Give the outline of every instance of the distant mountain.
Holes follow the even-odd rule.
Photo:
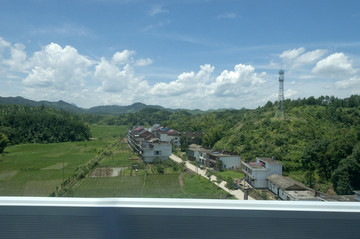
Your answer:
[[[161,106],[157,105],[148,105],[138,102],[128,106],[108,105],[102,106],[98,106],[87,109],[81,108],[73,104],[70,104],[61,100],[57,102],[43,101],[37,101],[29,100],[19,96],[17,97],[0,97],[0,104],[12,104],[25,105],[37,107],[44,106],[66,111],[76,113],[100,114],[119,115],[119,114],[134,113],[148,108],[152,108],[166,110],[170,112],[185,111],[189,113],[195,115],[213,111],[215,110],[204,111],[197,109],[193,110],[185,109],[175,109],[165,108]]]
[[[168,110],[163,107],[156,105],[148,105],[138,102],[131,105],[127,106],[109,105],[111,106],[99,106],[93,107],[87,110],[88,113],[103,114],[121,114],[132,113],[137,112],[144,109],[149,108],[163,109]]]
[[[37,107],[44,106],[57,109],[75,113],[86,113],[87,110],[78,107],[68,103],[61,100],[57,102],[43,101],[37,101],[29,100],[19,96],[17,97],[1,97],[0,95],[0,104],[10,104],[25,105]]]

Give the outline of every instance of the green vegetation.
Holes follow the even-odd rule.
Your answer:
[[[7,145],[9,141],[8,140],[8,139],[4,134],[0,133],[0,152],[1,154]]]
[[[264,106],[253,110],[229,110],[221,113],[217,112],[199,115],[178,114],[179,118],[173,118],[173,114],[164,124],[177,130],[184,131],[201,131],[205,132],[201,145],[212,147],[217,150],[224,150],[240,154],[243,160],[248,161],[254,160],[256,156],[274,157],[282,162],[284,166],[284,173],[318,190],[325,192],[333,187],[337,193],[342,194],[351,193],[356,189],[360,189],[359,171],[360,159],[354,151],[360,141],[360,96],[355,95],[345,99],[338,99],[334,97],[325,97],[291,100],[285,100],[286,119],[275,118],[276,104],[269,102]]]
[[[74,142],[47,144],[24,144],[9,146],[0,157],[0,196],[47,196],[53,193],[56,188],[61,188],[63,176],[63,161],[64,163],[64,175],[65,183],[70,182],[72,178],[82,178],[86,176],[90,169],[96,166],[100,159],[107,159],[106,153],[111,145],[116,143],[120,144],[119,140],[125,135],[126,127],[110,126],[92,126],[91,133],[96,137],[102,138],[102,140],[96,140],[80,142]]]
[[[24,144],[11,146],[6,149],[6,153],[0,156],[0,196],[49,196],[62,182],[62,166],[64,160],[64,175],[65,179],[69,178],[79,166],[84,164],[96,155],[95,151],[88,147],[74,143],[59,143],[55,144]]]
[[[11,144],[28,143],[53,143],[73,141],[79,141],[88,140],[90,136],[90,128],[77,116],[73,114],[49,108],[12,105],[0,105],[0,137],[3,138],[1,135],[5,135]]]
[[[85,140],[90,137],[89,127],[82,120],[94,124],[108,124],[94,126],[91,131],[94,140],[69,144],[78,146],[77,150],[94,154],[86,162],[82,162],[71,172],[81,178],[86,177],[94,166],[109,167],[128,167],[129,173],[134,165],[138,165],[139,171],[145,174],[146,166],[132,153],[126,147],[126,143],[119,140],[118,135],[125,136],[126,126],[119,127],[115,125],[149,125],[159,123],[179,131],[200,131],[206,133],[202,139],[192,139],[180,138],[183,144],[181,149],[185,150],[187,145],[194,142],[220,150],[230,151],[241,155],[243,160],[248,161],[254,160],[258,156],[273,157],[283,163],[285,174],[314,188],[321,191],[335,190],[338,194],[348,194],[360,189],[360,95],[354,95],[346,99],[324,96],[318,98],[310,97],[306,99],[290,100],[285,100],[286,119],[275,118],[276,103],[269,102],[262,107],[252,110],[243,109],[239,110],[227,110],[194,115],[186,111],[170,111],[160,108],[147,108],[140,104],[136,105],[140,111],[118,115],[76,115],[42,107],[38,108],[23,106],[0,106],[0,153],[7,144],[28,143],[40,142],[44,143]],[[32,161],[28,160],[30,166],[22,166],[25,170],[20,171],[11,165],[14,155],[24,147],[28,146],[19,145],[19,149],[12,145],[1,158],[0,169],[4,164],[9,164],[10,170],[1,171],[0,181],[15,178],[24,171],[31,172],[44,167],[34,167]],[[171,174],[168,166],[156,164],[148,170],[154,173],[166,175]],[[53,168],[58,167],[61,157],[53,162]],[[223,179],[234,178],[234,175],[224,175]],[[48,180],[59,180],[59,176],[54,178],[50,176]],[[22,188],[18,193],[25,188],[24,182]],[[30,152],[35,152],[32,148]]]
[[[153,164],[147,165],[128,148],[127,144],[123,139],[127,128],[123,126],[115,126],[93,125],[90,130],[93,137],[91,141],[44,144],[24,144],[9,146],[0,158],[0,196],[50,196],[101,197],[150,197],[185,198],[231,198],[227,193],[200,176],[183,171],[183,167],[170,160],[166,161],[157,161]],[[105,170],[109,167],[123,167],[118,177],[89,177],[91,172],[95,169]],[[64,184],[63,181],[63,164],[64,166]]]
[[[232,179],[237,179],[244,178],[244,173],[239,171],[225,170],[221,172],[219,171],[215,172],[215,175],[216,177],[221,179],[224,180],[229,177],[234,178]]]
[[[78,197],[143,197],[178,198],[233,198],[226,193],[226,192],[214,185],[204,178],[198,175],[194,175],[189,173],[182,173],[180,177],[180,173],[170,173],[172,174],[152,175],[143,174],[145,175],[123,176],[113,177],[91,178],[85,178],[73,193],[73,196]],[[182,179],[183,185],[180,182]]]

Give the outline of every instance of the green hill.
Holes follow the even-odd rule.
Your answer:
[[[166,125],[182,131],[191,130],[197,130],[205,132],[202,142],[203,146],[210,146],[217,150],[222,150],[239,153],[244,161],[254,160],[258,156],[272,157],[283,162],[285,174],[289,175],[297,180],[301,181],[314,188],[325,192],[333,187],[338,194],[352,194],[353,190],[360,189],[360,96],[355,95],[345,99],[338,99],[334,97],[325,97],[291,100],[285,102],[286,115],[285,119],[275,117],[276,105],[270,102],[265,105],[254,110],[230,110],[223,112],[215,112],[202,115],[190,116],[182,115],[178,117],[170,116],[171,120],[166,121]]]

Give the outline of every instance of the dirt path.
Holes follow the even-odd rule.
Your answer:
[[[229,190],[229,189],[225,187],[226,183],[227,182],[223,181],[219,183],[217,183],[217,177],[213,175],[210,178],[210,179],[215,185],[221,188],[238,199],[240,200],[244,200],[244,195],[243,191],[239,190]],[[185,161],[185,164],[187,168],[196,173],[208,179],[209,179],[209,177],[206,176],[206,170],[201,169],[187,161]],[[170,159],[178,163],[180,163],[184,161],[180,158],[172,154],[170,157]],[[248,196],[248,200],[256,200],[250,196]]]
[[[184,187],[183,176],[182,172],[179,176],[179,181],[180,187]]]

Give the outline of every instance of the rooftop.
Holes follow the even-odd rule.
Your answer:
[[[292,189],[310,189],[303,184],[289,177],[286,177],[279,174],[273,174],[269,176],[266,179],[274,184],[278,187],[285,189]]]
[[[242,162],[243,164],[251,168],[252,169],[258,169],[269,170],[267,169],[262,165],[258,164],[255,162],[251,162],[247,163],[243,161]]]
[[[271,164],[283,164],[279,161],[275,160],[271,158],[265,157],[258,157],[256,158],[266,163]]]
[[[331,196],[325,195],[321,195],[320,198],[326,201],[331,202],[359,202],[355,200],[355,195],[341,195]]]
[[[213,150],[204,148],[201,146],[196,144],[192,144],[190,145],[189,146],[189,150],[203,152],[203,153],[207,153],[209,154],[213,152],[211,151]]]
[[[289,190],[291,191],[286,191],[285,194],[289,195],[289,196],[299,200],[314,200],[318,201],[319,199],[316,197],[315,196],[314,192],[306,190],[300,190],[302,191],[294,190]]]

